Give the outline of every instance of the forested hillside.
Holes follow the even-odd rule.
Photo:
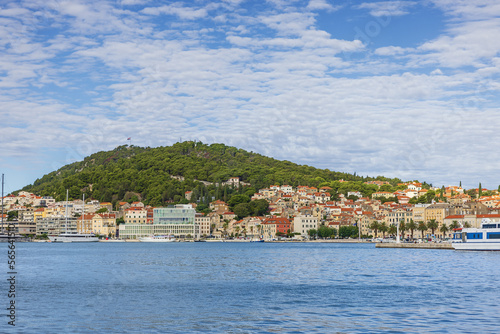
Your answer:
[[[206,145],[200,142],[189,141],[175,144],[169,147],[147,148],[132,146],[120,146],[111,151],[104,151],[93,154],[82,161],[67,165],[36,180],[33,185],[26,186],[22,190],[28,191],[44,196],[52,196],[58,200],[64,199],[66,189],[69,189],[71,199],[81,198],[84,192],[87,197],[109,202],[141,200],[148,204],[158,206],[174,202],[182,202],[186,191],[193,191],[193,200],[206,204],[215,198],[227,200],[236,193],[250,195],[257,190],[274,184],[303,185],[319,187],[325,185],[332,186],[334,192],[345,192],[351,189],[362,191],[368,195],[377,190],[377,186],[363,184],[363,181],[376,179],[319,169],[286,161],[282,161],[221,144]],[[235,190],[229,186],[222,186],[221,182],[227,181],[231,177],[240,177],[241,181],[252,184]],[[378,177],[377,179],[390,181],[393,186],[401,180]],[[347,183],[334,182],[341,179],[352,181]],[[204,184],[199,181],[206,181],[214,184]]]

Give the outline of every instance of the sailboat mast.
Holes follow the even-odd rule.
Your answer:
[[[83,231],[85,230],[84,226],[84,222],[85,216],[84,217],[85,207],[85,194],[83,194],[83,199],[82,216],[82,223],[80,227],[81,231],[80,229],[79,233],[84,233]]]
[[[65,233],[67,233],[68,219],[68,201],[69,191],[67,188],[66,200],[65,217]]]
[[[2,178],[1,193],[1,218],[2,230],[2,234],[4,231],[4,174],[2,174]]]

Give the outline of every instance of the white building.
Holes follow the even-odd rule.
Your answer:
[[[306,237],[308,236],[308,231],[312,229],[318,229],[319,223],[318,218],[313,216],[314,215],[299,215],[294,218],[293,223],[293,232],[296,232],[301,234],[301,236]]]
[[[199,226],[199,234],[201,237],[210,235],[210,230],[211,218],[208,216],[204,215],[200,213],[196,213],[195,218],[195,224]]]
[[[153,224],[129,223],[121,224],[119,228],[119,234],[121,238],[128,239],[136,239],[144,236],[159,235],[173,235],[179,238],[185,238],[190,236],[196,239],[200,238],[200,226],[195,223],[195,218],[196,210],[190,205],[177,205],[164,208],[155,208],[153,211]]]

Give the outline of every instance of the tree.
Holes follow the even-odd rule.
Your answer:
[[[339,237],[342,238],[353,238],[358,237],[359,233],[358,228],[357,226],[352,226],[348,225],[350,226],[341,226],[339,229]]]
[[[402,238],[406,237],[405,236],[405,231],[408,230],[408,229],[404,220],[405,219],[401,219],[399,225],[399,230]]]
[[[482,187],[481,183],[479,183],[478,192],[478,197],[480,198],[482,195]]]
[[[459,228],[460,225],[459,224],[457,220],[453,220],[449,227],[452,230]]]
[[[385,238],[385,234],[388,230],[389,229],[385,222],[383,222],[379,225],[379,229],[383,234],[383,238]]]
[[[431,219],[427,224],[427,227],[429,230],[430,228],[433,236],[436,229],[437,229],[439,224],[438,223],[435,219]]]
[[[375,221],[373,221],[369,226],[370,229],[374,231],[375,237],[376,239],[377,237],[378,231],[380,227],[380,226],[379,222]]]
[[[450,229],[446,226],[447,225],[443,223],[439,230],[443,233],[443,238],[447,237],[446,236],[446,234],[449,230]]]
[[[223,231],[226,238],[227,236],[227,229],[229,224],[227,220],[225,220],[223,226]]]
[[[98,214],[100,213],[104,213],[108,212],[108,209],[106,207],[103,207],[99,209],[94,213]]]
[[[418,222],[418,224],[417,229],[421,232],[422,240],[424,237],[424,233],[427,229],[427,225],[422,221]]]
[[[334,236],[334,230],[327,226],[324,225],[320,226],[317,232],[318,236],[321,238],[330,238],[333,234]]]
[[[250,207],[248,203],[239,203],[234,207],[233,211],[238,217],[238,219],[241,219],[245,217],[249,216],[250,212]]]
[[[393,236],[394,235],[397,233],[397,228],[396,226],[391,224],[388,229],[389,234]]]
[[[8,211],[7,214],[7,221],[10,221],[17,220],[18,216],[18,211]]]
[[[265,215],[268,211],[269,207],[269,203],[267,200],[263,199],[258,199],[260,200],[255,200],[248,203],[250,212],[251,215],[256,216],[261,216]]]
[[[316,236],[317,232],[317,230],[315,229],[311,229],[307,231],[307,232],[309,236],[309,237],[314,238]]]
[[[246,203],[250,202],[250,198],[247,196],[242,194],[238,194],[231,197],[231,198],[227,203],[230,208],[234,209],[235,206],[242,203]]]
[[[407,229],[411,231],[411,238],[413,241],[414,237],[414,230],[418,229],[417,228],[417,224],[412,220],[414,219],[410,219],[410,222],[406,225]]]
[[[463,227],[466,228],[470,228],[471,227],[470,223],[466,221],[466,222],[463,223]]]

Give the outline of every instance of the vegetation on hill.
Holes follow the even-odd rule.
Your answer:
[[[388,179],[383,177],[371,178],[295,164],[289,161],[281,161],[258,154],[222,144],[204,144],[200,142],[187,141],[166,147],[144,148],[133,146],[120,146],[110,151],[104,151],[93,154],[81,161],[67,165],[36,180],[33,185],[26,186],[22,190],[28,191],[44,196],[52,196],[57,200],[63,200],[67,188],[71,199],[81,198],[83,193],[89,198],[109,202],[141,200],[145,203],[155,206],[186,202],[184,195],[186,191],[192,191],[192,202],[198,202],[202,209],[215,199],[227,201],[235,194],[251,197],[257,190],[274,184],[295,186],[302,185],[319,187],[330,186],[334,195],[353,190],[361,190],[366,197],[379,190],[377,186],[364,184],[363,181],[374,180],[390,181],[391,185],[387,185],[387,190],[395,189],[399,179]],[[231,177],[240,177],[241,181],[251,185],[239,188],[221,184]],[[240,206],[240,209],[254,211],[255,208]],[[352,182],[339,182],[341,180]]]

